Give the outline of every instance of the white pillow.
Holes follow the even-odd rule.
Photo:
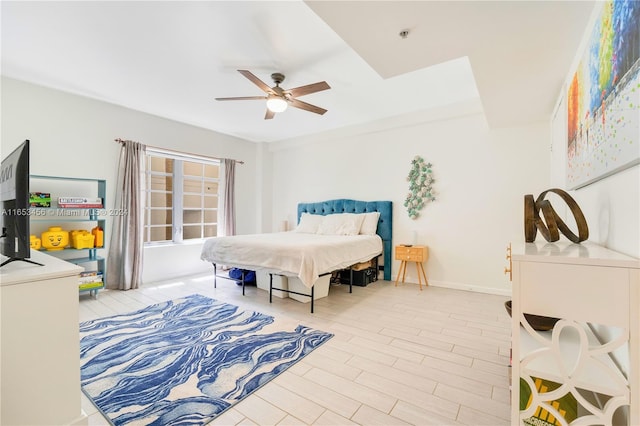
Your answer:
[[[358,235],[364,218],[364,216],[360,214],[344,213],[339,214],[331,214],[323,217],[322,222],[319,227],[317,233],[324,235]]]
[[[364,219],[359,233],[363,235],[375,235],[376,233],[378,223],[380,215],[380,212],[371,212],[369,213],[360,214],[364,217]]]
[[[313,234],[317,233],[319,226],[323,219],[323,215],[315,215],[308,213],[302,213],[299,223],[295,229],[295,232],[306,233],[313,233]]]

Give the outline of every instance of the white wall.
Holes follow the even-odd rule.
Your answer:
[[[256,144],[196,127],[161,118],[122,107],[2,77],[1,146],[1,156],[5,155],[27,138],[31,140],[31,174],[107,179],[107,208],[113,207],[119,147],[113,140],[118,138],[135,140],[148,145],[205,155],[243,160],[246,164],[237,166],[237,187],[243,189],[237,191],[237,233],[255,232],[257,222],[255,205],[258,163]],[[182,245],[146,248],[143,281],[148,282],[167,279],[196,272],[212,270],[212,266],[202,261],[199,256],[201,244],[186,244]]]
[[[549,125],[542,123],[520,128],[489,130],[482,113],[468,104],[455,108],[448,108],[447,115],[458,113],[462,116],[447,118],[439,111],[430,111],[421,124],[410,124],[396,119],[288,143],[275,144],[271,151],[273,162],[273,211],[272,226],[275,231],[285,218],[291,227],[295,225],[297,203],[328,200],[335,198],[352,198],[364,200],[391,200],[394,204],[393,244],[409,243],[429,245],[430,258],[425,267],[430,284],[510,295],[510,285],[502,270],[506,267],[505,249],[509,242],[523,240],[523,195],[536,194],[549,187]],[[407,175],[413,159],[417,154],[433,164],[437,201],[426,206],[417,220],[409,219],[402,204],[408,191]],[[416,271],[409,267],[407,281],[417,282]],[[394,280],[400,263],[394,260],[392,273]]]

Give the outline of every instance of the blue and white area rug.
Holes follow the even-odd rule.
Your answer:
[[[261,313],[242,310],[236,306],[198,295],[191,296],[150,306],[136,312],[80,323],[81,381],[83,390],[98,408],[116,425],[203,425],[272,379],[332,337],[332,334],[289,323],[284,327],[272,317]]]

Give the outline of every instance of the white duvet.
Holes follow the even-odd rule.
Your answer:
[[[285,232],[218,237],[205,240],[200,259],[216,264],[255,270],[263,270],[288,276],[297,276],[305,286],[311,288],[320,275],[348,267],[356,263],[367,261],[381,254],[383,249],[381,238],[377,235],[358,235],[350,236],[309,234],[311,233]]]

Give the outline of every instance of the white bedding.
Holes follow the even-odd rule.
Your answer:
[[[294,232],[280,232],[276,233],[256,234],[212,238],[205,241],[200,259],[216,264],[255,270],[260,269],[279,274],[298,277],[306,287],[311,288],[320,275],[348,267],[356,263],[367,261],[382,253],[383,247],[381,238],[377,235],[324,235]]]

